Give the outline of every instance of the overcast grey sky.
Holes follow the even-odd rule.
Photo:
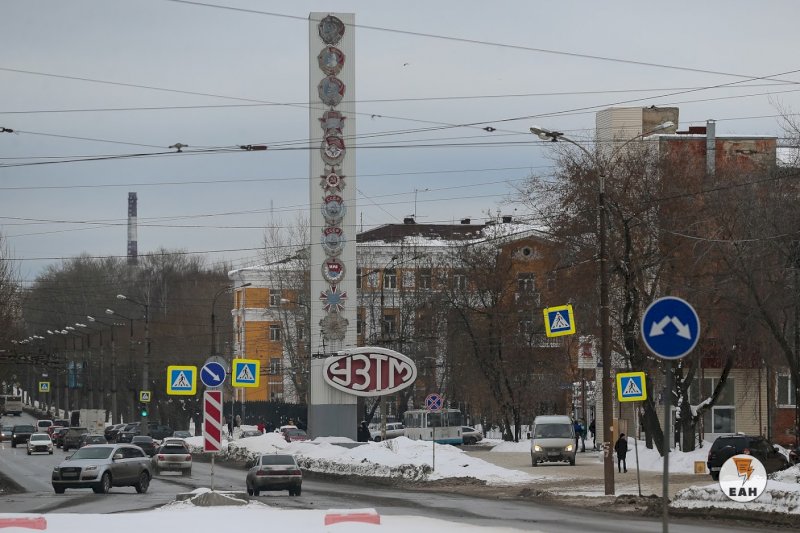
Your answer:
[[[126,254],[127,191],[139,193],[139,253],[163,247],[195,251],[239,250],[207,254],[208,265],[226,259],[241,267],[256,263],[265,225],[273,219],[290,224],[308,204],[308,14],[313,11],[355,12],[358,128],[358,215],[365,228],[398,222],[416,210],[419,222],[449,223],[468,216],[481,223],[489,210],[514,211],[501,203],[513,184],[533,172],[548,173],[553,149],[527,133],[532,124],[563,131],[577,139],[591,138],[595,111],[613,105],[679,105],[682,129],[716,118],[718,133],[781,135],[775,102],[797,109],[800,73],[784,74],[798,69],[800,3],[793,1],[556,2],[414,1],[403,2],[218,0],[213,4],[244,9],[236,10],[163,0],[4,0],[0,9],[0,126],[17,131],[0,135],[0,227],[20,264],[23,280],[30,281],[54,257]],[[83,157],[167,152],[178,141],[195,149],[266,143],[269,151],[152,156],[83,162],[54,162]],[[677,92],[778,74],[783,83],[759,81],[681,94]]]

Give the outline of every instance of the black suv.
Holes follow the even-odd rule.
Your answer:
[[[790,464],[786,457],[775,448],[772,443],[764,437],[737,434],[721,436],[714,441],[707,457],[707,465],[713,480],[718,480],[721,467],[730,457],[740,454],[751,455],[759,460],[764,466],[767,474],[788,468]]]
[[[30,438],[31,435],[36,432],[36,428],[32,425],[14,425],[12,431],[12,435],[11,444],[12,448],[15,448],[17,444],[26,444]]]

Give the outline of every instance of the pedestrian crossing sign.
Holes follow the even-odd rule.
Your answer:
[[[232,385],[236,387],[249,387],[253,388],[259,386],[260,364],[260,360],[240,359],[233,359],[232,381]]]
[[[547,337],[554,337],[566,335],[570,335],[575,333],[575,324],[572,305],[564,305],[562,306],[552,307],[544,309],[544,316],[545,328]]]
[[[170,365],[167,369],[167,394],[172,395],[195,395],[197,382],[197,366],[188,366]]]
[[[45,382],[38,382],[39,386],[39,392],[50,392],[50,382],[43,381]]]
[[[143,390],[139,391],[139,402],[143,403],[147,403],[151,402],[151,391],[146,391]]]
[[[626,373],[618,373],[616,376],[617,394],[619,402],[641,401],[647,399],[646,382],[646,377],[644,372],[630,372]]]

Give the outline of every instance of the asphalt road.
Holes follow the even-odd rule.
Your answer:
[[[643,519],[525,501],[487,499],[465,495],[418,491],[361,484],[305,479],[302,496],[290,498],[287,493],[262,493],[258,500],[281,508],[300,509],[358,508],[371,507],[386,515],[415,515],[490,527],[499,525],[525,530],[565,533],[644,532],[658,532],[662,530],[660,521]],[[95,494],[89,489],[68,489],[65,495],[55,495],[49,482],[51,469],[67,455],[57,448],[53,455],[43,454],[27,456],[24,446],[12,449],[8,443],[0,444],[0,469],[26,489],[26,493],[0,495],[0,513],[47,513],[58,512],[81,513],[114,513],[155,508],[174,500],[177,493],[211,485],[211,464],[202,462],[195,462],[191,478],[184,478],[176,473],[166,473],[154,478],[147,494],[137,494],[133,488],[115,488],[107,495]],[[244,490],[245,470],[215,465],[214,485],[217,490]],[[685,533],[717,533],[737,531],[729,526],[714,527],[706,522],[690,523],[682,521],[670,525],[670,531]]]

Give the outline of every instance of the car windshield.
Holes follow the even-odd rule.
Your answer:
[[[50,440],[49,436],[42,434],[35,434],[33,435],[32,435],[30,440],[33,441],[40,441],[38,440],[44,441],[48,441]]]
[[[744,448],[745,439],[742,437],[736,437],[722,438],[723,437],[716,439],[712,446],[712,450],[716,451],[717,450],[730,446],[737,448]]]
[[[535,427],[534,438],[573,438],[572,426],[564,424],[540,424]]]
[[[306,432],[302,430],[298,429],[287,429],[286,428],[285,433],[290,436],[305,436]]]
[[[261,465],[294,465],[295,463],[293,456],[289,455],[263,455],[261,458]]]
[[[33,426],[27,425],[18,425],[13,428],[14,431],[18,433],[22,433],[26,432],[33,433],[35,432],[35,428]]]
[[[109,458],[113,450],[111,447],[89,447],[85,448],[82,448],[77,451],[71,456],[70,460],[93,459],[105,459]]]
[[[176,431],[173,433],[173,437],[186,438],[191,437],[191,434],[187,431]]]

